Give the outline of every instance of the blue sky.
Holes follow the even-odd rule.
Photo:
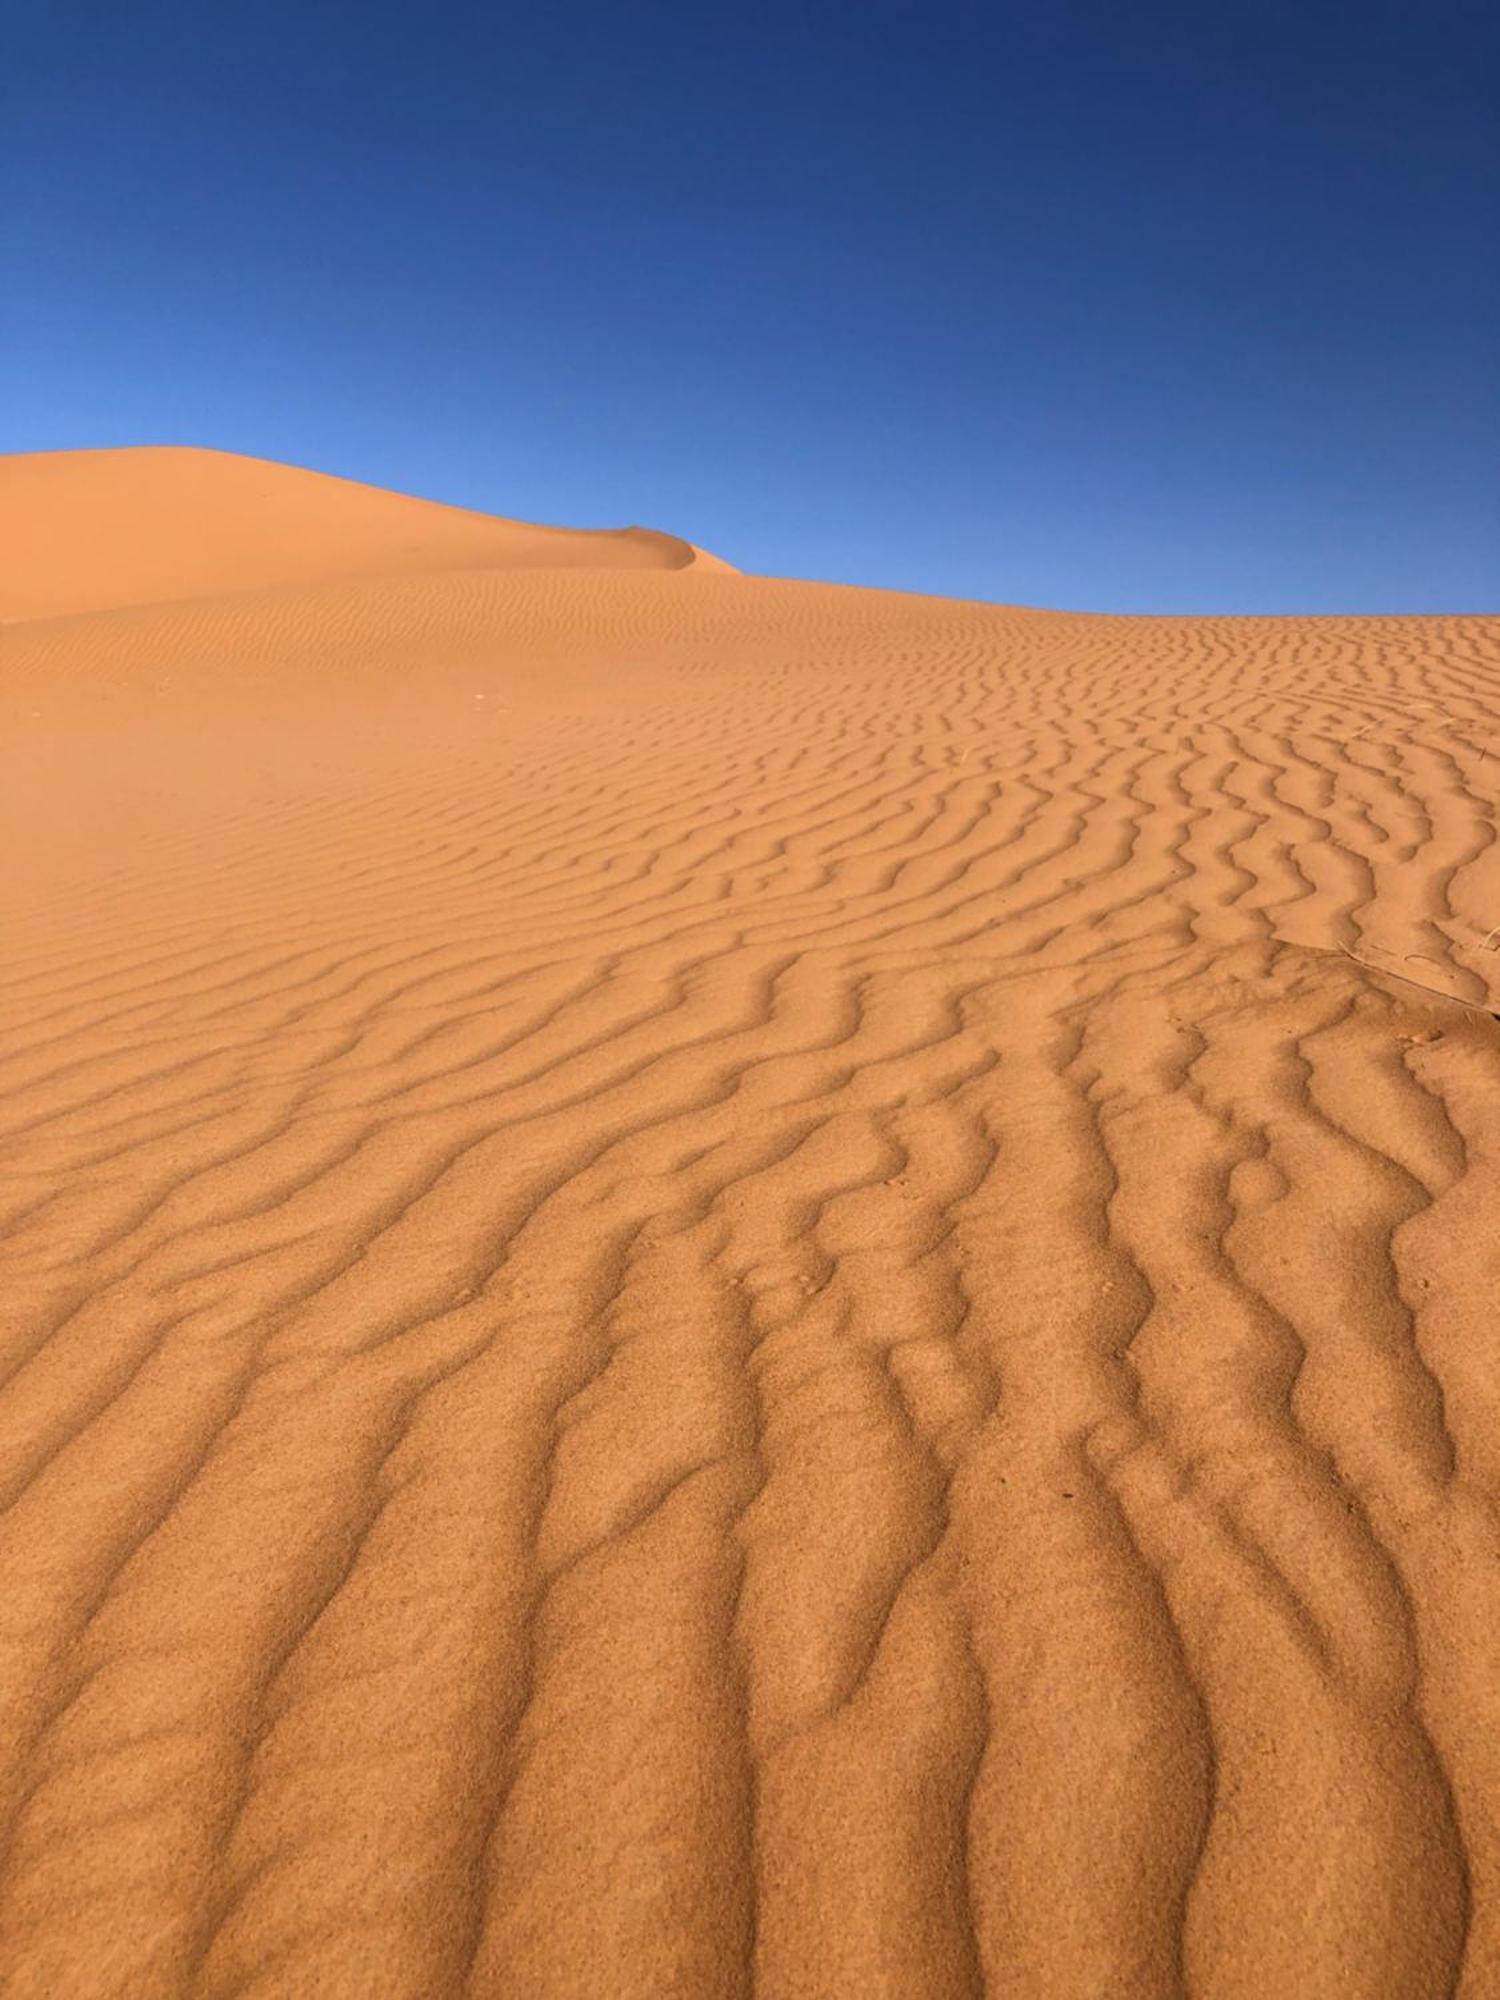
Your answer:
[[[0,163],[8,271],[0,313],[0,450],[179,441],[255,453],[500,513],[587,526],[641,522],[687,534],[747,569],[1070,608],[1181,612],[1500,610],[1500,16],[1491,4],[1074,5],[641,5],[129,0],[27,0],[4,7]]]

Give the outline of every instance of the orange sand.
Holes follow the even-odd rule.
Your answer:
[[[0,462],[4,1209],[0,1339],[0,1991],[13,1996],[497,1996],[497,2000],[910,2000],[1500,1995],[1500,846],[1500,620],[1089,618],[736,576],[669,536],[536,530],[213,453],[111,452]]]

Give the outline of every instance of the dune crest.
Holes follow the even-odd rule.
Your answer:
[[[0,1465],[0,1940],[16,1995],[488,1995],[567,2000],[877,1995],[1355,2000],[1500,1993],[1500,1122],[1499,620],[1090,618],[593,559],[571,567],[484,559],[465,516],[429,574],[375,557],[367,502],[342,526],[325,490],[326,566],[286,571],[275,536],[185,554],[175,602],[127,602],[123,551],[42,576],[53,608],[0,640],[5,756]]]
[[[19,621],[156,601],[192,599],[348,577],[474,569],[730,569],[680,538],[637,527],[590,531],[536,526],[413,498],[304,469],[212,450],[164,446],[0,456],[0,540],[7,553],[0,585],[0,620]]]

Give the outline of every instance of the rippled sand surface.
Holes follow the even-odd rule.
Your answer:
[[[672,537],[539,531],[204,454],[0,461],[0,506],[54,522],[0,631],[4,745],[0,1066],[0,1963],[8,1996],[683,1997],[1355,2000],[1500,1993],[1500,620],[1156,619],[1064,615],[739,576]]]

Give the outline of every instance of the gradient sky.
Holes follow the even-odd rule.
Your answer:
[[[507,515],[579,525],[650,524],[686,534],[747,569],[1070,608],[1148,611],[1500,611],[1500,13],[1491,0],[1173,5],[902,5],[404,4],[359,0],[0,0],[0,193],[7,241],[0,312],[0,451],[175,441],[259,454]]]

